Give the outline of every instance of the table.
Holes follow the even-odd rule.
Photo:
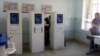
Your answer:
[[[90,50],[89,48],[89,53],[86,54],[90,54],[94,53],[95,48],[95,44],[99,45],[100,45],[100,36],[96,35],[90,35],[86,37],[88,38],[87,39],[91,40],[90,41],[90,48],[89,46]],[[91,41],[95,42],[94,43],[94,44],[91,44]],[[92,45],[94,46],[94,49],[92,49]]]

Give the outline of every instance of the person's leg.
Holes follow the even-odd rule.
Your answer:
[[[45,47],[47,44],[47,32],[45,30]]]
[[[87,54],[88,55],[93,54],[94,50],[94,41],[92,40],[90,40],[90,44],[89,51]]]
[[[93,52],[95,48],[94,45],[95,47],[94,41],[92,39],[90,42],[90,52]]]
[[[45,33],[45,45],[48,46],[49,44],[49,34],[47,30]]]
[[[94,41],[91,41],[91,48],[94,49]]]
[[[50,45],[50,31],[48,29],[48,45]]]
[[[49,44],[49,31],[46,32],[47,36],[46,38],[47,42],[47,47]]]

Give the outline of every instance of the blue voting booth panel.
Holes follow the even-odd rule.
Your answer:
[[[19,13],[10,13],[10,23],[13,24],[19,24]]]
[[[57,14],[57,23],[63,23],[63,14]]]
[[[35,14],[35,24],[42,24],[42,14]]]
[[[0,34],[0,46],[6,45],[7,43],[7,35],[5,34]]]

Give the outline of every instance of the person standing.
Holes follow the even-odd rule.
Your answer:
[[[90,31],[92,35],[100,35],[100,30],[99,32],[100,24],[100,14],[99,13],[95,13],[95,17],[92,22],[92,28],[90,28]]]
[[[45,44],[47,47],[50,43],[50,22],[51,16],[50,16],[46,18],[45,19]]]
[[[100,14],[99,13],[95,13],[95,17],[92,21],[92,27],[90,29],[91,35],[100,35],[100,30],[99,32],[100,28],[99,30],[100,26]],[[90,47],[91,51],[93,51],[98,48],[98,45],[96,44],[94,44],[94,40],[90,40]]]

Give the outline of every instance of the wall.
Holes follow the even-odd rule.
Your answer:
[[[65,21],[65,34],[68,40],[69,39],[74,38],[74,16],[75,18],[74,14],[75,6],[73,5],[75,5],[74,1],[76,0],[66,0],[66,5],[63,6],[67,7],[67,12],[65,13],[67,13],[66,17],[67,17]]]
[[[6,33],[6,16],[5,18],[6,14],[6,13],[1,12],[3,11],[3,2],[11,1],[12,2],[17,2],[19,4],[19,8],[21,12],[21,4],[24,3],[28,3],[36,5],[35,6],[35,10],[40,11],[41,8],[40,5],[52,5],[53,7],[53,11],[56,12],[60,12],[64,13],[64,14],[65,28],[64,26],[65,30],[65,35],[68,40],[69,38],[73,37],[73,25],[72,21],[73,23],[74,12],[73,14],[74,10],[74,0],[0,0],[0,33]],[[28,34],[29,36],[28,31],[29,33],[28,28],[29,30],[28,26],[29,28],[28,23],[28,18],[29,20],[28,15],[29,14],[23,14],[23,34],[24,42],[28,42]]]
[[[76,8],[75,9],[75,13],[76,21],[75,19],[76,24],[75,28],[76,26],[75,31],[75,38],[79,40],[80,41],[87,43],[89,42],[86,37],[88,35],[88,31],[84,30],[81,29],[82,24],[82,20],[83,8],[83,0],[76,0],[75,4],[76,2],[75,6]]]

